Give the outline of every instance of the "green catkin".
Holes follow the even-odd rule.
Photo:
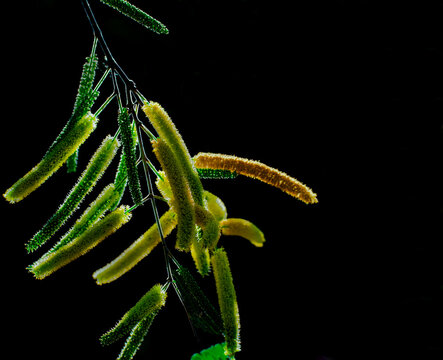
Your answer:
[[[188,251],[195,234],[195,219],[194,208],[189,188],[183,175],[182,168],[172,150],[161,137],[152,142],[154,152],[162,167],[168,180],[173,195],[172,206],[173,211],[177,214],[177,239],[176,246],[179,250]]]
[[[103,335],[101,336],[100,340],[101,344],[105,346],[113,343],[126,335],[143,319],[159,310],[165,303],[167,295],[160,285],[161,284],[156,284],[131,308],[113,328]]]
[[[135,6],[124,0],[99,0],[103,3],[107,5],[125,15],[154,32],[158,34],[168,34],[169,32],[165,25],[163,24]]]
[[[40,162],[36,166],[20,179],[10,188],[4,194],[5,199],[12,203],[16,203],[26,197],[41,185],[54,173],[59,169],[74,152],[89,136],[95,128],[97,119],[93,114],[89,113],[81,118],[78,122],[74,124],[70,130],[64,133],[57,143],[48,151]]]
[[[171,207],[171,201],[173,197],[172,191],[170,187],[169,182],[164,171],[160,171],[159,174],[160,174],[162,178],[158,177],[157,176],[156,181],[155,183],[161,195],[168,203]]]
[[[263,233],[259,228],[249,221],[244,219],[233,218],[229,218],[220,222],[221,231],[223,235],[228,235],[239,236],[244,238],[248,240],[254,245],[258,247],[262,247],[265,241],[265,238]]]
[[[118,122],[120,129],[120,137],[122,144],[128,179],[129,190],[133,201],[135,205],[141,205],[143,201],[143,196],[141,191],[140,182],[137,166],[137,162],[135,144],[136,142],[133,135],[133,128],[130,115],[127,108],[123,108],[118,117]]]
[[[80,218],[76,222],[72,228],[61,238],[59,242],[52,247],[48,252],[49,253],[56,251],[59,248],[67,244],[80,235],[86,231],[90,226],[96,222],[101,219],[101,218],[109,208],[110,203],[114,200],[115,196],[115,187],[112,183],[106,187],[90,205],[84,212]]]
[[[159,135],[170,147],[172,151],[177,158],[178,162],[182,168],[184,176],[189,184],[189,185],[194,202],[202,206],[204,205],[203,196],[203,187],[195,167],[188,150],[180,134],[169,116],[159,103],[150,102],[143,105],[143,110],[149,119],[151,123]]]
[[[94,272],[93,277],[96,281],[98,285],[109,283],[119,278],[131,269],[143,259],[162,241],[156,224],[154,224],[129,247],[114,260],[102,268]],[[169,210],[161,216],[160,223],[164,237],[168,236],[174,229],[177,223],[177,219],[175,213],[171,210]]]
[[[127,339],[124,346],[121,351],[117,360],[132,360],[136,353],[140,347],[144,339],[147,334],[152,323],[158,312],[154,311],[154,312],[150,314],[144,318],[131,330],[130,334]]]
[[[174,280],[188,313],[191,322],[193,326],[210,334],[218,335],[222,334],[223,326],[220,313],[207,297],[187,268],[180,266],[175,271],[174,276]]]
[[[207,248],[211,250],[215,248],[217,244],[220,237],[220,231],[219,222],[211,212],[205,208],[196,204],[194,207],[196,223],[202,230],[201,240],[203,247]]]
[[[36,233],[32,239],[26,245],[28,252],[32,252],[48,240],[66,221],[69,217],[76,209],[85,196],[89,193],[100,178],[113,159],[118,149],[119,145],[118,141],[110,136],[107,136],[102,143],[91,159],[87,167],[79,179],[77,183],[68,195],[63,203],[56,212],[47,222],[40,231]]]
[[[203,276],[209,275],[210,270],[210,257],[208,248],[203,246],[202,235],[203,232],[201,228],[197,226],[196,235],[191,245],[191,255],[194,261],[197,271]]]
[[[132,213],[126,213],[127,207],[123,205],[97,222],[76,238],[69,243],[61,247],[57,250],[40,259],[29,268],[37,279],[42,279],[88,252],[130,220]]]
[[[240,351],[240,324],[237,300],[229,263],[226,252],[223,248],[217,248],[214,252],[211,258],[212,267],[217,291],[220,310],[224,328],[224,335],[226,342],[225,354],[232,357],[236,352]]]
[[[75,173],[77,169],[79,148],[66,160],[67,173]]]

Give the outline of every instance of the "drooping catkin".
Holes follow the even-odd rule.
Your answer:
[[[178,160],[172,150],[162,138],[152,141],[154,152],[164,171],[168,180],[173,195],[172,206],[173,211],[177,214],[177,240],[176,247],[181,250],[188,251],[193,238],[195,235],[195,220],[194,207],[189,188]]]
[[[141,191],[140,182],[137,166],[137,162],[135,144],[136,141],[133,136],[133,125],[127,108],[123,108],[118,117],[118,122],[120,130],[120,137],[122,144],[127,172],[129,189],[132,199],[135,205],[140,205],[144,199]]]
[[[197,168],[202,168],[228,170],[249,177],[256,179],[273,186],[302,201],[308,204],[317,203],[318,201],[315,193],[308,187],[294,178],[276,169],[266,165],[258,161],[241,158],[236,156],[210,153],[199,153],[194,158],[194,163]]]
[[[82,117],[79,121],[75,123],[69,131],[66,131],[56,144],[51,147],[51,148],[37,165],[7,190],[3,196],[11,203],[15,203],[23,199],[35,190],[47,180],[52,174],[58,170],[75,151],[89,136],[95,128],[97,119],[93,114],[89,113]]]
[[[211,212],[207,209],[197,204],[196,203],[194,207],[196,223],[202,230],[201,240],[203,247],[207,248],[211,250],[215,248],[217,244],[220,237],[220,230],[219,223]]]
[[[148,332],[158,312],[159,311],[154,311],[138,322],[136,326],[132,329],[117,359],[118,360],[132,360],[134,356],[139,349],[142,344],[144,339]]]
[[[110,263],[94,272],[93,277],[99,285],[109,283],[119,278],[131,269],[147,256],[162,241],[156,223],[150,227],[150,228],[122,253]],[[174,229],[177,223],[177,219],[175,213],[171,210],[169,210],[159,218],[164,237],[168,236]]]
[[[188,150],[179,132],[169,116],[159,103],[150,102],[143,105],[143,110],[149,119],[151,123],[159,135],[169,146],[174,154],[177,158],[178,162],[182,168],[184,176],[189,185],[194,202],[202,206],[204,205],[203,198],[203,187]]]
[[[197,227],[196,235],[191,244],[191,255],[194,261],[197,271],[203,276],[209,275],[210,270],[210,261],[209,248],[205,247],[201,238],[203,232],[201,228]]]
[[[122,205],[118,209],[107,215],[89,228],[79,236],[67,244],[59,248],[55,251],[46,255],[33,264],[29,269],[37,279],[42,279],[88,252],[130,220],[132,213],[126,213],[127,207]]]
[[[262,247],[265,240],[263,232],[256,226],[251,222],[247,220],[243,219],[235,218],[228,218],[220,222],[220,227],[223,235],[227,235],[238,236],[242,237],[250,241],[254,245],[258,247]]]
[[[107,136],[102,143],[91,159],[87,167],[79,179],[77,183],[70,192],[63,203],[56,212],[45,224],[41,230],[34,235],[34,236],[26,245],[28,252],[32,252],[48,240],[65,222],[76,209],[85,196],[89,193],[100,178],[113,159],[119,147],[119,142],[111,136]]]
[[[123,0],[99,0],[103,3],[113,8],[154,32],[158,34],[168,34],[169,32],[166,26],[143,11],[127,1]]]
[[[240,351],[240,323],[238,307],[236,295],[229,263],[227,255],[223,248],[217,248],[214,252],[211,258],[211,262],[217,291],[219,305],[224,328],[224,335],[226,342],[225,354],[232,357],[236,352]]]
[[[164,306],[166,300],[167,294],[165,290],[163,290],[160,284],[156,284],[129,310],[113,328],[100,337],[100,341],[102,345],[109,345],[127,335],[141,320],[154,313]]]

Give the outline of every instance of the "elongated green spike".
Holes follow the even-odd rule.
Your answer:
[[[211,334],[220,335],[223,330],[222,320],[219,312],[207,297],[194,278],[189,270],[183,266],[179,266],[174,275],[175,282],[192,323],[195,327]]]
[[[211,250],[215,248],[217,244],[220,237],[220,230],[219,223],[211,212],[205,208],[196,204],[194,207],[195,213],[196,224],[201,227],[203,234],[202,232],[201,240],[204,247]]]
[[[217,344],[203,350],[199,353],[194,354],[191,358],[191,360],[228,360],[228,357],[225,355],[224,350],[226,345],[227,344],[223,343],[221,344]]]
[[[169,32],[165,25],[163,24],[135,6],[124,0],[99,0],[103,3],[117,10],[121,13],[125,15],[154,32],[158,34],[168,34]]]
[[[10,188],[4,194],[5,199],[12,203],[18,202],[27,196],[45,182],[53,173],[59,169],[62,165],[89,136],[95,128],[97,119],[94,115],[89,113],[84,116],[68,131],[60,139],[36,166],[20,179]]]
[[[248,240],[254,245],[258,247],[262,247],[265,241],[265,238],[263,233],[259,228],[249,221],[244,219],[233,218],[229,218],[220,222],[221,231],[223,235],[228,235],[239,236],[244,238]]]
[[[97,222],[76,238],[69,243],[59,248],[55,251],[40,259],[32,265],[29,269],[37,279],[42,279],[88,252],[130,220],[132,213],[126,213],[127,207],[121,206],[116,210]]]
[[[52,217],[47,222],[40,231],[36,233],[32,239],[25,245],[29,253],[35,250],[49,239],[65,222],[76,209],[85,196],[91,191],[93,187],[100,178],[113,159],[119,146],[118,141],[110,136],[107,136],[102,143],[91,159],[87,167],[76,184],[68,195],[63,203]]]
[[[79,236],[83,233],[93,224],[100,220],[105,213],[109,208],[110,204],[116,196],[115,190],[115,186],[111,184],[106,187],[90,205],[83,213],[70,230],[61,238],[59,242],[50,249],[47,254],[55,251],[61,247],[67,244]]]
[[[232,357],[236,352],[240,351],[240,324],[237,300],[228,258],[224,248],[217,248],[214,252],[211,258],[212,267],[216,285],[220,310],[224,328],[224,335],[226,342],[225,354]]]
[[[204,191],[204,198],[206,202],[207,208],[213,215],[217,221],[221,221],[227,218],[227,210],[225,205],[221,199],[208,191]]]
[[[66,160],[67,173],[72,173],[76,172],[77,169],[79,149],[78,149]]]
[[[198,174],[201,179],[233,179],[235,178],[239,175],[234,171],[215,169],[198,168],[196,169]]]
[[[158,312],[154,311],[139,322],[131,331],[117,359],[118,360],[132,360],[134,356],[140,347],[144,339],[147,334],[152,323]]]
[[[189,251],[192,240],[195,235],[195,216],[193,208],[194,208],[189,188],[183,175],[183,171],[176,157],[171,149],[161,137],[158,140],[152,141],[154,152],[162,167],[169,182],[173,196],[172,205],[172,209],[177,215],[177,240],[176,247],[182,251]]]
[[[133,128],[130,115],[127,108],[123,108],[118,117],[118,122],[120,129],[120,136],[123,148],[125,162],[127,171],[129,189],[133,201],[136,206],[142,204],[143,198],[141,190],[139,176],[137,168],[137,163],[135,147],[135,141],[133,135]]]
[[[157,311],[164,306],[167,295],[160,285],[161,284],[156,284],[128,311],[116,325],[116,326],[100,337],[101,344],[105,346],[115,342],[116,341],[125,336],[143,319]]]
[[[162,241],[156,224],[154,224],[128,248],[110,263],[94,272],[93,277],[99,285],[109,283],[119,278],[131,269],[143,259]],[[167,237],[174,229],[177,223],[177,218],[175,214],[172,210],[169,210],[161,216],[160,223],[164,237]]]
[[[191,255],[194,261],[197,271],[203,276],[209,275],[210,270],[210,259],[209,252],[208,248],[203,245],[202,236],[203,232],[201,228],[197,226],[196,235],[191,245]]]
[[[203,187],[188,150],[180,134],[169,116],[163,108],[158,103],[150,102],[143,105],[143,110],[149,119],[151,123],[159,135],[170,147],[172,151],[177,158],[179,163],[183,170],[183,173],[189,185],[194,202],[202,206],[204,205],[203,198]]]

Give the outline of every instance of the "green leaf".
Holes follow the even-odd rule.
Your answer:
[[[76,209],[85,196],[90,192],[111,162],[115,155],[119,146],[119,142],[108,135],[102,143],[91,159],[87,167],[76,184],[68,195],[63,203],[52,217],[48,220],[40,231],[36,233],[32,239],[26,245],[27,251],[31,252],[35,250],[49,239],[66,221]]]
[[[125,15],[154,32],[158,34],[168,34],[169,32],[165,25],[160,22],[149,15],[145,12],[135,6],[124,0],[99,0],[103,3],[107,5]]]
[[[183,302],[190,318],[191,323],[197,328],[211,334],[220,335],[223,330],[223,326],[220,314],[212,304],[191,274],[189,270],[182,266],[180,266],[175,272],[174,277],[175,283],[178,289]]]
[[[224,351],[225,343],[221,343],[223,344],[217,344],[203,350],[199,353],[194,354],[191,358],[191,360],[226,360],[229,358],[225,355]]]
[[[233,179],[237,177],[238,175],[235,171],[225,170],[216,169],[202,168],[198,168],[196,169],[198,174],[201,179]]]

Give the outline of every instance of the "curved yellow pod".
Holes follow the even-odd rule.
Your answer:
[[[244,238],[248,240],[254,245],[258,247],[262,247],[265,240],[264,234],[259,228],[249,221],[247,220],[235,218],[229,218],[220,222],[220,227],[223,235],[228,235],[239,236]]]
[[[102,268],[94,272],[93,277],[96,281],[98,285],[109,283],[119,278],[131,269],[143,259],[162,241],[156,224],[154,224],[140,237],[114,260]],[[176,214],[171,210],[169,210],[160,217],[160,222],[164,237],[169,235],[177,225],[177,219]]]
[[[86,253],[96,246],[130,220],[132,213],[126,213],[127,207],[123,205],[93,225],[79,236],[67,244],[61,247],[57,250],[40,259],[29,268],[37,279],[42,279]]]
[[[210,211],[217,221],[221,221],[227,218],[227,210],[225,205],[221,199],[208,191],[204,191],[204,198],[206,202],[206,208]]]
[[[240,351],[240,323],[238,307],[236,295],[229,263],[225,250],[221,248],[217,248],[214,252],[211,258],[211,262],[218,296],[218,300],[224,328],[224,336],[226,341],[225,348],[225,354],[232,357],[236,352]]]
[[[228,170],[244,176],[250,177],[261,181],[265,183],[278,188],[288,194],[308,204],[316,203],[318,202],[316,194],[308,187],[296,179],[281,171],[264,164],[258,161],[242,158],[230,155],[209,153],[199,153],[194,158],[194,165],[198,168],[202,168]]]
[[[89,136],[95,128],[97,119],[93,114],[87,113],[76,123],[72,127],[69,131],[64,134],[54,146],[48,151],[40,162],[31,170],[7,190],[3,195],[8,202],[15,203],[20,201],[31,193],[44,183],[47,179],[63,165],[66,161],[80,146]]]

